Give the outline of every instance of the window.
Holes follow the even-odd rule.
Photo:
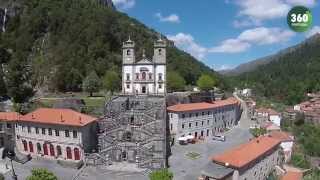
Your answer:
[[[25,132],[25,126],[22,126],[22,132]]]
[[[37,143],[37,152],[40,153],[41,153],[41,147],[40,143]]]
[[[39,134],[39,128],[38,127],[34,128],[36,129],[36,134]]]
[[[9,129],[13,128],[12,127],[11,123],[7,123],[7,128]]]
[[[201,122],[202,126],[204,125],[204,121]]]
[[[0,124],[0,131],[3,131],[3,124]]]
[[[162,80],[162,73],[159,73],[158,75],[158,79],[161,80]]]
[[[190,119],[192,117],[192,113],[190,113],[189,115]]]
[[[146,72],[142,72],[142,80],[146,80]]]
[[[127,50],[126,54],[129,55],[131,54],[131,51],[129,50]]]
[[[149,79],[152,80],[152,73],[149,73]]]
[[[73,138],[77,138],[78,136],[77,135],[77,131],[74,130],[73,133]]]
[[[210,122],[208,119],[207,122],[208,126]]]
[[[65,130],[65,137],[69,137],[70,135],[69,134],[69,130]]]
[[[158,87],[160,88],[158,89],[162,89],[162,85],[160,83]]]
[[[198,122],[196,122],[196,128],[198,126]]]
[[[162,49],[159,49],[158,52],[159,55],[163,54],[162,53]]]
[[[48,133],[51,137],[52,135],[52,129],[50,127],[48,130]]]
[[[170,117],[173,118],[173,114],[171,112]]]
[[[198,113],[196,113],[196,117],[198,117]]]
[[[202,116],[204,116],[205,112],[202,112]]]
[[[126,75],[126,80],[129,81],[130,79],[130,74],[128,72]]]
[[[191,123],[189,123],[189,128],[191,128]]]
[[[74,148],[74,156],[75,160],[80,160],[80,152],[78,148]]]
[[[139,80],[139,73],[136,73],[136,80]]]
[[[28,133],[31,133],[31,130],[30,126],[27,126],[27,129]]]
[[[29,143],[29,151],[33,153],[34,152],[33,148],[33,144],[30,140]]]
[[[42,134],[45,135],[45,128],[42,128]]]
[[[126,85],[127,89],[130,89],[130,84],[128,84]]]
[[[182,118],[185,118],[185,114],[182,114]]]
[[[67,155],[67,159],[72,159],[72,155],[71,148],[69,147],[66,148]]]
[[[170,125],[170,130],[174,129],[173,128],[172,122]]]
[[[182,129],[184,129],[184,124],[182,124]]]

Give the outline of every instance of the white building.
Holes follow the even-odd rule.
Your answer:
[[[294,143],[294,136],[286,132],[280,131],[274,131],[270,133],[269,132],[269,136],[273,138],[277,139],[281,141],[281,144],[280,144],[283,150],[285,159],[285,162],[289,162],[291,158],[293,145]]]
[[[234,98],[229,98],[225,100],[215,101],[211,103],[204,102],[200,103],[179,104],[171,106],[167,108],[169,117],[170,127],[170,133],[173,138],[174,136],[177,141],[180,137],[184,137],[190,135],[194,136],[196,138],[203,138],[214,135],[222,131],[226,128],[230,128],[237,124],[240,116],[240,106],[238,101]]]
[[[270,173],[277,167],[281,166],[283,162],[282,148],[280,146],[280,141],[274,138],[266,136],[262,136],[253,139],[246,143],[240,145],[224,152],[220,154],[216,155],[211,158],[212,162],[211,162],[203,169],[201,173],[201,177],[206,180],[265,180]]]
[[[15,136],[14,126],[17,119],[19,118],[20,114],[15,112],[0,112],[0,148],[4,147],[10,150],[14,150],[15,140],[14,136]]]
[[[15,126],[16,140],[16,147],[18,151],[24,154],[29,154],[32,156],[40,156],[45,158],[54,159],[65,161],[79,162],[84,158],[84,153],[91,152],[96,146],[96,118],[68,109],[56,109],[40,108],[19,118]]]
[[[272,109],[268,108],[258,108],[260,109],[256,109],[255,116],[260,123],[267,121],[269,121],[280,127],[281,123],[281,118],[282,120],[281,114]]]
[[[135,52],[135,44],[129,37],[129,40],[123,43],[123,55],[122,78],[122,93],[127,95],[142,94],[149,94],[164,95],[166,92],[166,42],[161,39],[157,40],[154,44],[154,54],[152,60],[148,59],[145,55],[144,51],[143,54],[142,59],[136,61]]]

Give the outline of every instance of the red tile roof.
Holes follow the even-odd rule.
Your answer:
[[[281,180],[302,180],[303,176],[303,173],[301,172],[289,171],[283,176],[282,176]]]
[[[84,126],[92,122],[96,121],[97,118],[68,109],[55,109],[45,108],[41,108],[32,112],[20,117],[20,122],[30,122],[48,124],[62,125],[79,126]]]
[[[176,104],[178,105],[169,106],[167,109],[168,111],[179,112],[189,111],[202,110],[212,109],[229,105],[234,105],[239,103],[239,101],[235,98],[232,97],[224,100],[213,101],[212,103],[203,102],[199,103],[198,103]]]
[[[281,114],[276,111],[270,108],[259,108],[255,110],[257,111],[255,112],[262,113],[267,113],[269,115],[279,115]]]
[[[276,139],[280,140],[282,142],[292,141],[294,140],[293,136],[289,133],[281,131],[274,131],[270,133],[269,136]]]
[[[253,139],[248,142],[237,147],[231,149],[221,154],[213,156],[212,159],[215,163],[226,165],[237,168],[241,168],[245,166],[251,162],[254,161],[267,152],[280,144],[280,140],[275,139],[267,136],[261,136]]]
[[[0,120],[10,121],[14,121],[19,119],[20,114],[15,112],[0,112]]]

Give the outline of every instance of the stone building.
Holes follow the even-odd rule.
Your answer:
[[[169,117],[169,125],[171,137],[175,137],[173,138],[177,141],[180,137],[184,137],[190,135],[196,138],[203,138],[210,137],[220,132],[224,131],[225,128],[231,128],[237,124],[241,114],[240,109],[240,105],[238,101],[234,98],[229,98],[225,100],[214,101],[210,103],[206,102],[198,103],[176,104],[178,105],[169,106],[167,109]]]
[[[32,156],[40,156],[48,159],[59,160],[62,162],[81,162],[84,158],[84,153],[92,152],[96,147],[97,142],[96,133],[97,131],[96,118],[68,109],[56,109],[40,108],[19,118],[16,123],[15,127],[16,139],[16,149],[23,154],[29,154]]]
[[[165,96],[166,90],[166,75],[165,71],[166,67],[166,56],[165,41],[160,39],[155,42],[154,47],[154,56],[152,62],[143,55],[142,60],[136,62],[134,52],[134,42],[129,39],[123,45],[123,62],[122,85],[122,94],[111,98],[106,104],[105,114],[104,118],[99,121],[99,153],[98,158],[103,162],[108,165],[121,163],[133,166],[139,169],[157,169],[166,167],[166,110]]]
[[[0,112],[0,148],[2,147],[6,148],[10,150],[14,150],[15,144],[15,132],[14,128],[16,120],[19,119],[20,115],[19,113],[13,112]]]
[[[261,137],[255,138],[244,144],[239,145],[239,146],[226,151],[220,154],[216,155],[211,158],[212,162],[209,163],[201,173],[204,180],[264,180],[277,166],[281,166],[283,162],[283,154],[282,150],[280,146],[281,141],[277,139],[271,137],[265,136],[259,136]]]

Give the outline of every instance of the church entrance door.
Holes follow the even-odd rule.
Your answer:
[[[142,93],[145,94],[146,92],[146,86],[142,86]]]

